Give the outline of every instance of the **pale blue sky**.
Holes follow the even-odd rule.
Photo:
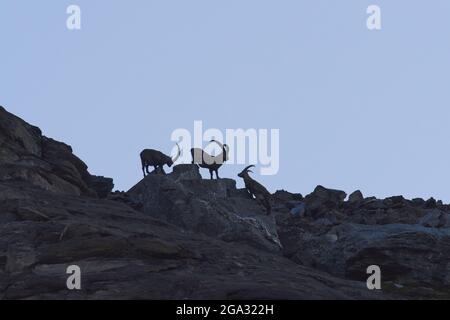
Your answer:
[[[294,192],[309,193],[318,184],[347,191],[361,189],[365,195],[386,196],[402,194],[409,198],[434,196],[450,202],[450,128],[448,124],[450,117],[450,0],[398,0],[394,1],[336,0],[285,1],[249,0],[130,1],[94,0],[50,1],[1,0],[0,5],[1,72],[0,83],[0,104],[43,130],[44,134],[68,143],[89,166],[92,173],[113,177],[118,189],[128,189],[141,178],[139,152],[144,148],[157,148],[169,153],[171,149],[170,133],[177,128],[193,129],[193,120],[203,120],[205,127],[226,128],[279,128],[281,137],[281,165],[277,176],[254,176],[273,190],[284,188]],[[383,30],[372,32],[366,29],[366,7],[375,3],[382,8]],[[75,3],[82,8],[82,31],[66,30],[66,7]],[[243,166],[228,166],[222,170],[222,176],[235,178]]]

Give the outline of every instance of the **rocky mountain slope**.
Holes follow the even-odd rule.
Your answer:
[[[230,179],[202,180],[197,167],[192,165],[177,165],[169,175],[151,174],[126,192],[111,192],[113,184],[111,179],[91,175],[83,162],[73,154],[69,146],[45,137],[38,128],[30,125],[0,107],[0,298],[5,299],[317,299],[365,299],[450,298],[450,207],[434,200],[408,200],[398,197],[385,199],[365,198],[357,191],[346,200],[345,192],[318,187],[307,197],[279,190],[274,196],[274,213],[270,216],[264,215],[264,210]],[[366,268],[373,264],[380,265],[382,272],[382,291],[369,291],[366,285]],[[77,264],[82,269],[82,290],[68,290],[66,286],[66,267]]]

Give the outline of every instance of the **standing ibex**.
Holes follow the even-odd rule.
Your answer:
[[[203,150],[199,148],[192,148],[191,151],[192,159],[192,164],[197,164],[199,167],[209,169],[210,175],[213,180],[213,172],[217,173],[216,174],[216,178],[219,179],[218,170],[223,164],[225,161],[229,160],[229,149],[228,145],[219,142],[215,140],[211,140],[210,142],[215,142],[221,147],[222,151],[218,156],[212,156]]]
[[[261,205],[265,207],[267,214],[270,215],[271,213],[271,195],[269,191],[262,185],[258,182],[253,179],[249,176],[249,172],[253,172],[249,169],[256,166],[252,165],[246,167],[242,172],[237,175],[244,179],[245,187],[252,198],[255,198]]]
[[[159,168],[165,174],[163,167],[164,165],[168,165],[170,167],[177,161],[181,154],[181,150],[179,145],[177,143],[178,150],[178,154],[173,159],[159,151],[151,149],[146,149],[142,151],[140,155],[144,177],[148,174],[150,174],[148,167],[153,165],[154,169],[155,174]]]

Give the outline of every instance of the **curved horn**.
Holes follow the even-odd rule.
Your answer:
[[[219,145],[222,150],[224,147],[225,146],[221,143],[213,139],[214,140],[209,141],[212,142],[214,142]]]
[[[176,144],[178,148],[178,153],[175,157],[175,158],[172,159],[173,164],[174,163],[178,160],[181,155],[181,149],[178,143],[176,143]]]
[[[247,166],[243,171],[242,169],[242,172],[249,171],[251,171],[249,169],[253,167],[255,167],[255,165],[249,165],[251,166]]]

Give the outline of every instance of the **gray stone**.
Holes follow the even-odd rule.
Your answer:
[[[312,234],[298,238],[298,251],[294,253],[292,258],[302,264],[311,267],[315,267],[339,277],[362,281],[367,278],[366,268],[371,265],[379,265],[382,271],[383,279],[406,285],[412,285],[423,283],[433,287],[449,286],[450,256],[450,229],[440,229],[428,228],[416,225],[391,224],[379,226],[375,225],[367,225],[349,224],[343,223],[332,228],[329,233],[337,236],[337,241],[323,241],[322,236]]]
[[[57,193],[79,195],[96,196],[96,192],[89,188],[90,175],[87,169],[87,165],[72,153],[72,148],[65,144],[43,136],[40,129],[29,124],[8,112],[2,106],[0,109],[0,181],[9,181],[26,182],[42,189]]]
[[[346,193],[343,191],[331,189],[328,189],[322,186],[317,186],[313,192],[305,197],[306,211],[307,209],[306,215],[319,218],[331,210],[338,208],[343,202],[346,197]]]
[[[359,190],[356,191],[349,195],[348,202],[353,203],[363,201],[364,199],[362,192]]]
[[[317,186],[312,194],[317,197],[325,200],[329,200],[334,202],[338,202],[342,201],[346,198],[346,194],[345,192],[340,190],[328,189],[322,186]]]
[[[110,194],[114,187],[113,179],[112,178],[108,178],[101,176],[95,176],[91,175],[89,181],[88,186],[96,192],[99,198],[106,198]]]
[[[43,136],[38,128],[31,126],[0,108],[0,299],[297,299],[441,299],[450,296],[450,236],[449,207],[433,199],[426,201],[409,201],[400,196],[383,199],[369,198],[362,200],[356,194],[357,203],[344,201],[346,192],[319,187],[304,199],[299,195],[280,190],[272,196],[274,212],[268,216],[260,205],[243,189],[236,189],[236,182],[230,179],[202,180],[195,165],[177,165],[169,175],[155,173],[142,180],[128,192],[109,193],[112,181],[100,179],[101,188],[90,185],[91,177],[85,164],[73,154],[71,147]],[[67,291],[65,267],[73,264],[80,265],[83,273],[83,291]],[[366,289],[367,265],[377,264],[382,268],[383,290],[375,292]],[[106,195],[106,199],[96,199],[97,194]]]
[[[450,228],[450,217],[448,213],[442,211],[437,209],[434,209],[430,211],[419,221],[419,224],[426,227],[435,228]]]
[[[198,167],[194,165],[182,165],[182,167],[174,166],[174,173],[166,175],[149,175],[128,191],[128,196],[136,202],[142,203],[142,211],[154,217],[176,225],[186,230],[192,231],[221,239],[225,241],[242,243],[273,252],[280,252],[281,248],[277,233],[274,219],[266,216],[262,207],[254,200],[248,197],[241,196],[236,188],[236,181],[229,179],[207,180],[197,179],[196,174],[187,174],[193,179],[181,178],[182,174],[188,172],[198,172]]]
[[[306,207],[305,203],[299,203],[299,204],[295,206],[295,207],[290,210],[292,211],[290,211],[292,215],[295,215],[300,217],[304,216],[304,215],[306,211]]]

